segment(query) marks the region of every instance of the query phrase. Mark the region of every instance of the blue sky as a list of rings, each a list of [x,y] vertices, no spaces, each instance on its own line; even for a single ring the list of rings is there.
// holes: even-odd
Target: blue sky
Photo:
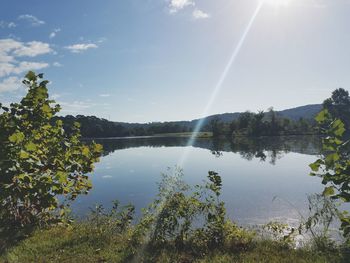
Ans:
[[[19,82],[27,70],[33,69],[37,72],[44,72],[46,78],[50,80],[50,95],[63,106],[62,114],[79,114],[94,115],[116,121],[143,122],[173,120],[189,120],[208,114],[249,110],[265,110],[271,106],[278,110],[302,105],[322,102],[336,87],[350,88],[350,0],[264,0],[243,41],[232,64],[227,66],[261,0],[73,0],[50,1],[36,0],[2,0],[0,12],[0,101],[7,103],[18,100],[26,92]],[[218,91],[211,105],[207,107],[216,86]],[[223,76],[225,67],[228,73]]]

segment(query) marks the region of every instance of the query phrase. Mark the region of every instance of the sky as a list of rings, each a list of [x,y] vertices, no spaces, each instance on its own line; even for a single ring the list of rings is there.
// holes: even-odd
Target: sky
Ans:
[[[65,0],[55,1],[33,0],[1,0],[0,19],[0,102],[7,104],[19,100],[27,92],[20,82],[28,69],[42,74],[50,81],[49,93],[62,107],[61,115],[93,115],[115,121],[141,122],[180,120],[190,120],[206,115],[228,112],[265,110],[272,106],[278,110],[309,104],[320,103],[339,87],[350,90],[350,0],[98,0]]]

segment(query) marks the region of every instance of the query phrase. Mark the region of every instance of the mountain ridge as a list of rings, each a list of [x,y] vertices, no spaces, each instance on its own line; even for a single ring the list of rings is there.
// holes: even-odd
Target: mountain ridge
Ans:
[[[135,127],[139,127],[147,125],[166,124],[172,124],[185,125],[193,128],[200,120],[204,119],[203,124],[204,126],[208,124],[211,120],[216,119],[222,122],[227,123],[231,122],[236,119],[244,112],[234,112],[232,113],[222,113],[210,115],[205,117],[186,121],[187,120],[175,121],[171,121],[140,123],[118,122],[113,122],[119,125],[122,125],[134,128]],[[299,120],[300,118],[309,119],[313,119],[322,108],[322,104],[310,104],[287,109],[278,111],[275,111],[279,117],[288,118],[292,120]]]

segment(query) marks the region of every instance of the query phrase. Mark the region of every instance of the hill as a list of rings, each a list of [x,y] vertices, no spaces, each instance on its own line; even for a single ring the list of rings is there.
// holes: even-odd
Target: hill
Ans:
[[[280,111],[276,111],[277,115],[281,117],[286,118],[293,120],[299,120],[300,118],[307,119],[314,119],[318,112],[320,112],[322,108],[322,104],[311,104],[309,105],[301,106]],[[150,125],[165,124],[170,124],[183,126],[184,125],[189,128],[193,128],[201,119],[196,119],[189,121],[178,121],[162,122],[140,123],[115,122],[116,124],[126,126],[124,127],[133,128],[142,127]],[[204,126],[210,122],[215,119],[219,120],[220,122],[229,123],[236,119],[240,116],[241,112],[236,112],[232,113],[225,113],[212,115],[205,117],[203,122]]]
[[[322,104],[314,104],[310,105],[307,105],[289,109],[283,110],[278,112],[280,116],[294,120],[298,120],[301,118],[308,119],[312,119],[320,112],[322,108]]]

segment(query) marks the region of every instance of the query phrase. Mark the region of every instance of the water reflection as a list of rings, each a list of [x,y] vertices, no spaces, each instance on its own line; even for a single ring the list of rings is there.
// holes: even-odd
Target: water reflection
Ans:
[[[291,152],[311,155],[315,155],[319,154],[321,147],[321,139],[316,136],[281,136],[277,137],[270,137],[250,138],[244,137],[240,138],[236,138],[232,141],[228,140],[218,140],[199,138],[193,141],[191,147],[206,149],[210,151],[215,156],[219,158],[227,152],[239,153],[242,158],[250,161],[254,159],[258,159],[263,162],[268,161],[270,164],[275,165],[277,160],[281,158],[287,153]],[[184,147],[188,145],[188,138],[182,137],[137,137],[133,138],[95,139],[95,141],[103,145],[104,147],[104,155],[108,155],[118,150],[142,147],[150,147],[154,148],[161,147]]]
[[[223,179],[223,189],[221,197],[225,202],[229,217],[243,225],[265,223],[272,220],[293,223],[299,222],[300,218],[299,213],[308,212],[307,195],[322,191],[323,187],[319,178],[308,176],[310,169],[308,165],[315,160],[315,154],[319,154],[320,146],[320,138],[310,136],[302,137],[276,137],[249,139],[243,138],[232,141],[224,140],[198,139],[193,142],[191,151],[183,167],[185,176],[184,180],[191,185],[201,184],[209,170],[218,172]],[[188,142],[188,138],[174,138],[154,137],[149,138],[99,139],[95,141],[104,145],[104,156],[96,166],[96,170],[92,175],[93,188],[87,196],[79,197],[72,207],[75,214],[84,215],[97,203],[108,207],[115,200],[119,200],[122,204],[133,203],[136,207],[136,211],[140,211],[152,201],[158,192],[157,183],[160,179],[160,174],[167,171],[167,167],[174,167],[183,154]],[[272,201],[276,195],[280,198]]]

